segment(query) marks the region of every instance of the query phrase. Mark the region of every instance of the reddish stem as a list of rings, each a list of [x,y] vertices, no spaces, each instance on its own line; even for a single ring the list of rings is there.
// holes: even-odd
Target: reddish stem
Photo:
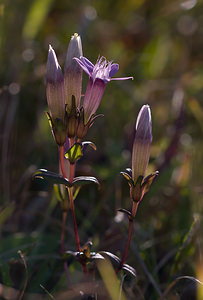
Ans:
[[[78,231],[76,218],[75,209],[74,201],[73,196],[73,189],[72,187],[68,189],[69,191],[69,196],[71,209],[73,221],[75,236],[75,237],[77,248],[78,251],[81,252],[81,248],[80,243]],[[70,164],[70,170],[69,181],[71,184],[73,180],[75,175],[75,162],[74,164]],[[86,264],[82,263],[81,263],[84,275],[86,272],[87,274],[87,268]],[[70,148],[74,145],[75,139],[73,138],[71,139],[70,137],[69,142]]]
[[[129,219],[129,225],[128,234],[128,238],[126,244],[126,245],[122,258],[120,265],[116,273],[117,275],[122,268],[128,255],[128,253],[130,245],[132,235],[133,227],[133,222],[134,218],[136,215],[137,210],[139,203],[140,202],[137,202],[133,201],[132,210],[132,218]]]
[[[76,242],[77,246],[77,250],[80,252],[81,250],[79,236],[77,226],[75,211],[75,209],[73,197],[73,188],[71,188],[73,187],[69,188],[69,193],[70,205],[72,213],[73,222],[75,235]]]
[[[67,215],[67,211],[63,211],[62,216],[62,225],[61,240],[61,254],[63,254],[65,250],[65,231],[66,223]]]
[[[62,224],[61,241],[61,253],[62,255],[65,251],[65,233],[66,223],[67,215],[67,211],[63,211],[62,216]],[[67,178],[64,165],[64,148],[65,147],[61,146],[59,148],[59,157],[61,170],[64,177],[65,178]],[[66,261],[64,261],[64,268],[68,282],[69,282],[71,289],[72,287],[72,283],[68,268],[68,266]]]
[[[66,175],[64,164],[64,148],[65,147],[61,146],[59,148],[59,157],[60,163],[62,174],[64,178],[67,178]]]

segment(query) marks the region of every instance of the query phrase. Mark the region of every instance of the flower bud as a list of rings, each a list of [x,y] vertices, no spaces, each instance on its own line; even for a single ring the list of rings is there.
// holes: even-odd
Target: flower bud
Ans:
[[[64,120],[65,116],[65,101],[64,84],[64,80],[62,72],[55,53],[51,46],[49,46],[48,58],[47,62],[46,83],[46,92],[48,105],[50,112],[50,117],[53,131],[56,141],[58,145],[63,145],[66,137]]]
[[[144,105],[141,109],[137,118],[136,127],[136,132],[133,146],[132,161],[132,178],[135,185],[140,176],[144,177],[148,165],[150,154],[150,147],[152,140],[152,132],[151,113],[150,108],[148,105]]]
[[[78,64],[73,58],[78,58],[83,55],[82,54],[82,48],[81,39],[80,37],[76,32],[71,38],[67,52],[64,74],[65,88],[65,97],[66,95],[65,101],[67,105],[67,112],[70,113],[72,105],[72,96],[75,96],[76,106],[78,109],[80,106],[81,93],[82,81],[82,70]]]
[[[47,62],[46,83],[46,90],[47,100],[51,116],[54,119],[58,118],[59,119],[64,120],[65,112],[65,103],[64,84],[64,80],[60,65],[59,66],[58,61],[55,53],[53,49],[50,44],[49,49],[48,58]]]

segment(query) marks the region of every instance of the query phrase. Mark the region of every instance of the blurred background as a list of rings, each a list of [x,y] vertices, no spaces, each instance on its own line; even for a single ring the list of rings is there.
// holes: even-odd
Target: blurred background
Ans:
[[[55,50],[60,64],[63,69],[68,44],[72,34],[76,32],[81,35],[83,46],[83,54],[94,63],[100,55],[120,64],[120,68],[117,77],[133,76],[135,81],[112,82],[108,84],[98,112],[105,115],[97,120],[85,139],[97,144],[97,151],[88,150],[77,166],[76,175],[91,175],[97,177],[101,184],[99,191],[95,186],[87,186],[82,189],[75,203],[81,242],[85,243],[89,239],[93,240],[93,251],[108,250],[119,256],[125,244],[128,222],[127,218],[117,213],[117,208],[131,208],[128,184],[118,173],[131,165],[131,153],[135,123],[138,112],[143,104],[149,104],[152,110],[153,138],[150,163],[148,173],[159,170],[160,174],[141,204],[137,214],[131,248],[127,262],[137,270],[137,282],[126,278],[126,285],[129,293],[137,299],[158,299],[159,290],[164,291],[170,282],[178,276],[185,275],[193,276],[203,281],[202,241],[203,185],[203,153],[202,149],[203,115],[202,101],[203,85],[203,0],[198,0],[96,0],[73,1],[67,0],[24,0],[6,1],[0,0],[0,186],[0,281],[4,287],[22,288],[25,273],[23,264],[17,252],[20,248],[26,255],[29,277],[27,289],[27,297],[33,293],[44,293],[40,283],[52,293],[67,289],[67,284],[63,269],[63,265],[58,257],[60,247],[61,215],[60,205],[48,182],[31,178],[33,174],[40,167],[58,173],[58,151],[53,139],[45,113],[47,109],[45,86],[46,63],[49,43]],[[193,295],[193,299],[202,299],[200,286],[184,279],[173,288],[168,299],[176,299],[177,294],[184,299],[184,293]],[[67,224],[66,248],[74,251],[75,245],[70,214]],[[70,262],[70,271],[74,283],[78,283],[82,275],[79,263]],[[83,94],[88,80],[87,75],[83,73]]]

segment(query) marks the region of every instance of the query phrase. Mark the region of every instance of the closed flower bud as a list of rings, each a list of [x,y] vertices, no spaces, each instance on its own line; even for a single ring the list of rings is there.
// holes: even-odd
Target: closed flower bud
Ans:
[[[141,109],[137,118],[136,127],[136,132],[133,146],[132,161],[132,178],[134,182],[135,186],[139,176],[144,177],[149,162],[150,152],[150,147],[152,140],[152,130],[151,113],[150,108],[148,105],[144,105]]]
[[[50,44],[49,49],[48,58],[47,62],[46,83],[46,92],[48,105],[50,112],[52,118],[54,119],[58,118],[59,119],[64,120],[65,112],[65,103],[64,84],[64,80],[60,65],[59,64],[55,53],[53,49]]]
[[[49,46],[49,50],[47,63],[46,82],[46,92],[48,105],[50,113],[50,119],[52,126],[53,131],[56,141],[58,145],[63,145],[66,137],[64,120],[65,116],[65,101],[64,84],[64,80],[62,72],[55,53],[51,46]]]
[[[82,48],[81,39],[80,37],[76,32],[71,38],[67,52],[64,75],[65,85],[65,97],[66,95],[65,101],[67,105],[67,112],[70,113],[72,105],[72,96],[76,97],[75,98],[75,103],[77,108],[81,107],[80,106],[81,93],[82,81],[82,70],[78,64],[73,58],[78,58],[83,55],[82,54]]]

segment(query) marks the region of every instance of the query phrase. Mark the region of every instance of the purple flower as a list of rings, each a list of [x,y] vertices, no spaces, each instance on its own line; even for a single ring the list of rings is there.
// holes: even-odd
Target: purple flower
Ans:
[[[51,46],[49,46],[48,58],[47,62],[46,83],[46,92],[48,105],[50,113],[49,118],[52,127],[52,131],[54,135],[57,144],[60,146],[64,144],[66,138],[65,117],[65,103],[64,82],[64,78],[59,64],[55,53]]]
[[[64,71],[64,75],[65,91],[66,97],[65,101],[67,105],[67,109],[68,113],[70,113],[72,106],[72,96],[76,97],[75,98],[75,104],[78,109],[80,106],[81,93],[82,81],[82,70],[78,64],[73,58],[75,57],[79,58],[82,54],[82,45],[80,36],[76,33],[71,37],[71,39],[68,48],[66,58],[65,66]]]
[[[133,146],[132,161],[132,178],[135,184],[137,180],[139,176],[140,176],[144,177],[148,165],[150,154],[150,147],[152,140],[152,130],[151,113],[149,105],[143,105],[138,115],[136,125],[136,132]]]
[[[109,81],[114,80],[122,80],[133,79],[133,77],[115,78],[110,78],[115,75],[119,68],[119,65],[115,63],[109,62],[103,57],[99,58],[94,66],[86,57],[81,56],[80,59],[76,58],[75,59],[83,70],[89,75],[89,82],[86,91],[83,103],[84,113],[84,124],[87,124],[91,118],[95,113],[100,103],[106,86]]]
[[[65,111],[65,104],[64,83],[64,79],[61,68],[59,64],[55,53],[50,44],[49,46],[48,58],[47,62],[46,83],[46,92],[48,105],[52,119],[54,120],[57,119],[64,121]]]

